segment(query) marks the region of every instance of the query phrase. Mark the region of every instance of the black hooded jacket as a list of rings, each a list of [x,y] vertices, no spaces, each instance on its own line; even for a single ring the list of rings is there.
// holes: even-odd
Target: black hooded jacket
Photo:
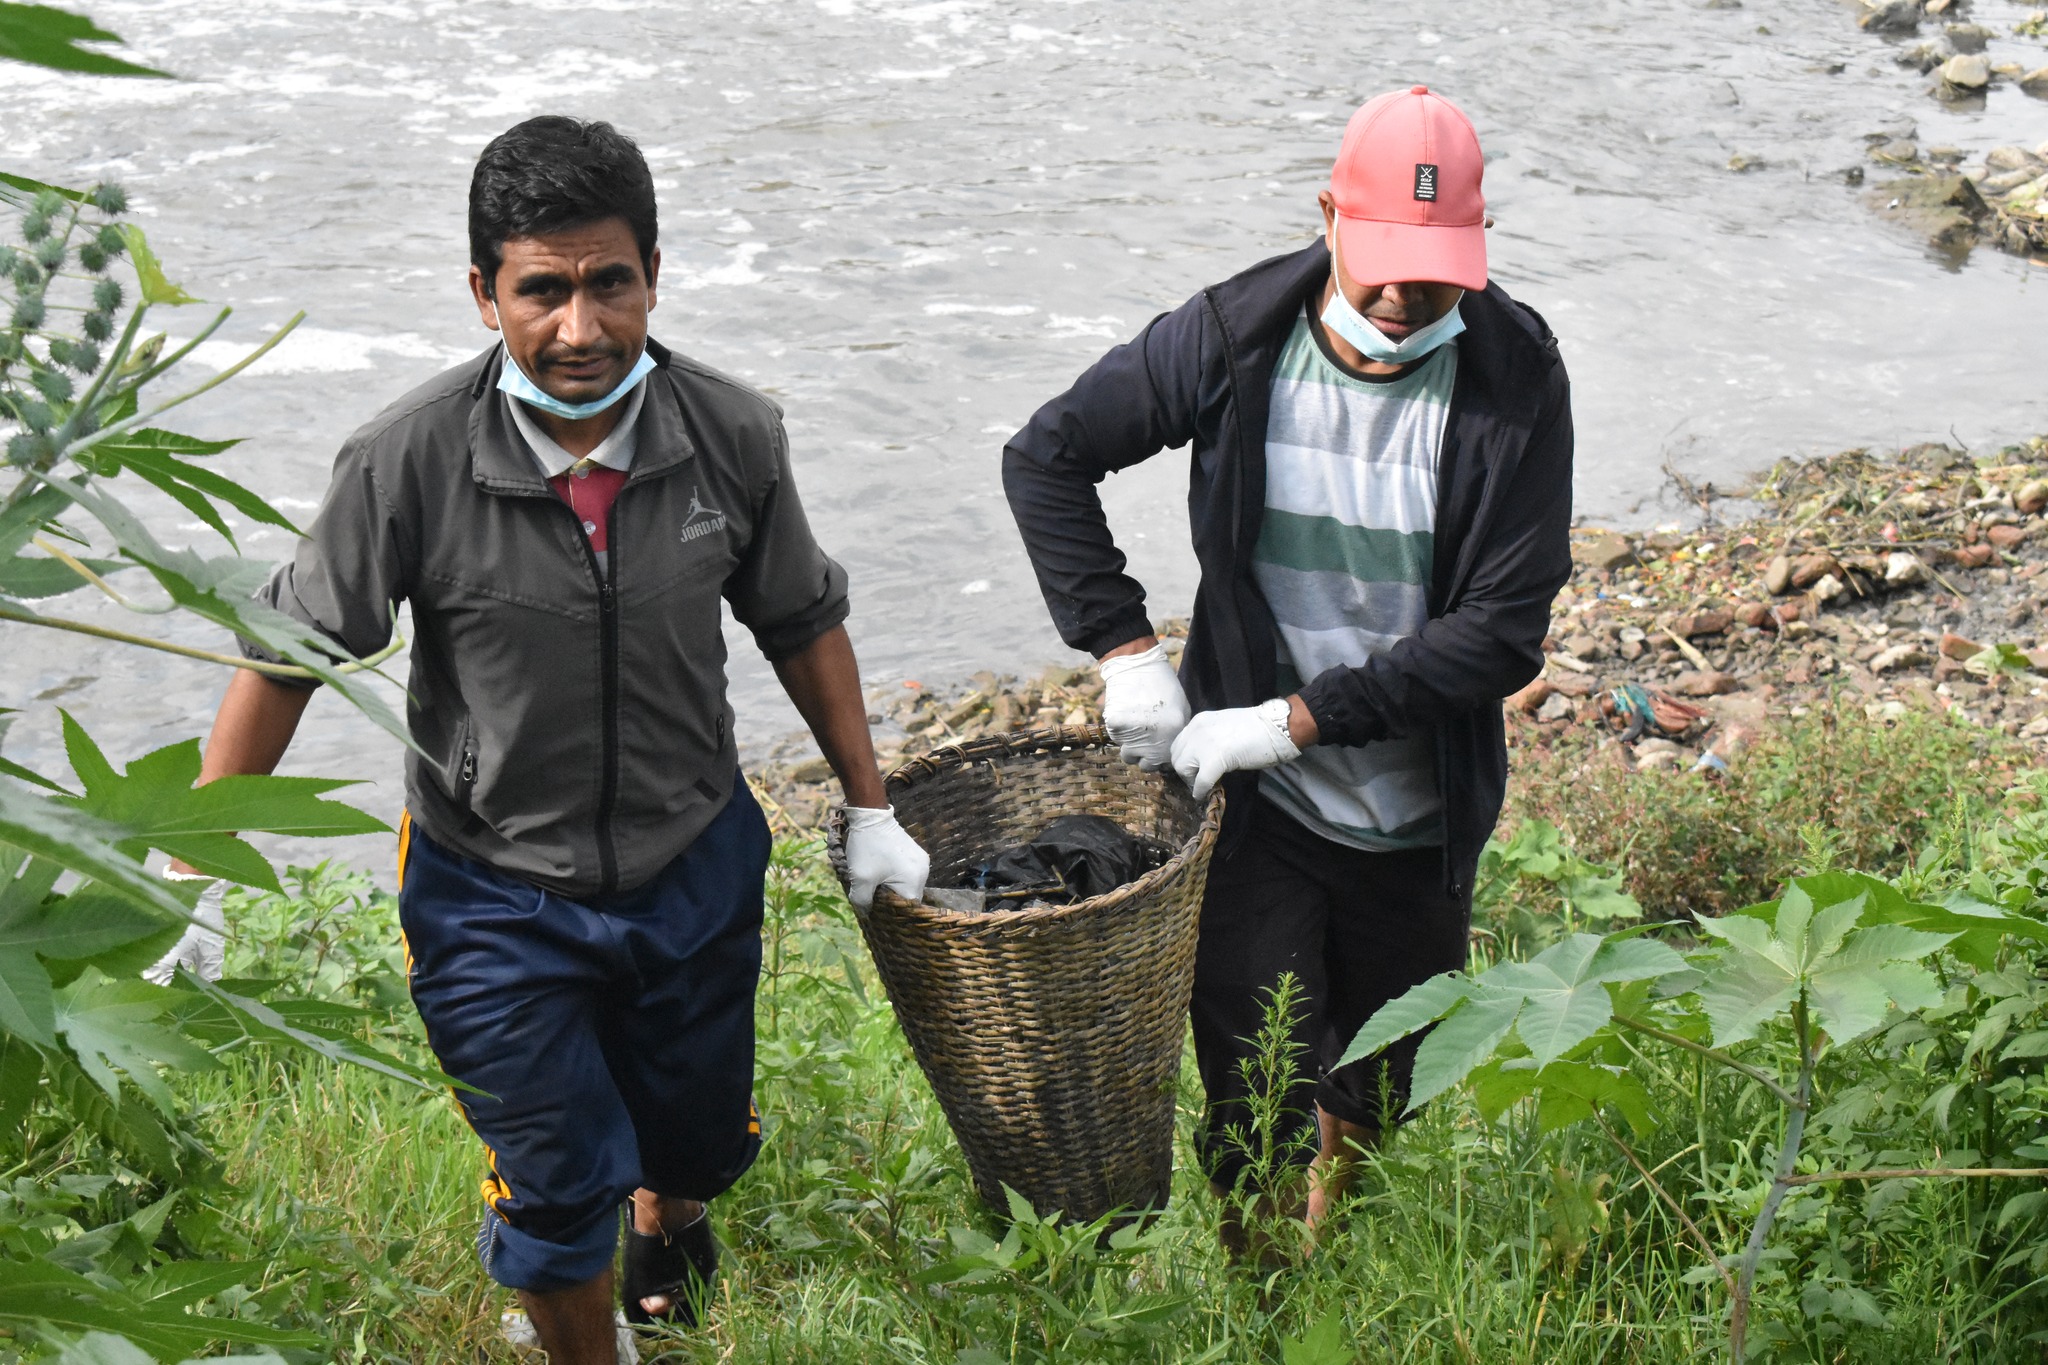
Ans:
[[[1063,394],[1044,405],[1004,449],[1005,488],[1054,622],[1069,645],[1099,655],[1152,632],[1142,591],[1112,540],[1096,488],[1104,475],[1191,442],[1190,518],[1202,574],[1180,677],[1196,711],[1256,705],[1276,694],[1277,630],[1250,567],[1265,507],[1265,443],[1272,372],[1295,320],[1329,277],[1328,250],[1319,242],[1210,286],[1095,363]],[[1568,578],[1573,442],[1568,382],[1555,339],[1539,315],[1491,285],[1463,298],[1457,372],[1440,461],[1429,618],[1422,630],[1359,667],[1332,667],[1300,690],[1324,743],[1355,745],[1425,731],[1435,735],[1445,823],[1447,887],[1462,895],[1501,810],[1508,766],[1500,701],[1538,675],[1552,598]],[[1241,835],[1257,775],[1227,779],[1226,848]]]

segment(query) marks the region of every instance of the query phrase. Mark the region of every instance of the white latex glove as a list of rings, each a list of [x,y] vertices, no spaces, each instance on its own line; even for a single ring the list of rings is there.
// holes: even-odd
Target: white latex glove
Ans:
[[[227,883],[201,874],[178,872],[167,868],[163,874],[167,880],[209,882],[194,907],[194,913],[200,923],[189,925],[177,943],[156,963],[142,973],[144,979],[159,985],[170,985],[179,966],[204,980],[217,981],[222,977],[224,965],[224,895]]]
[[[1291,738],[1288,729],[1289,703],[1277,698],[1255,707],[1208,711],[1195,716],[1172,743],[1172,766],[1190,786],[1195,800],[1205,801],[1218,782],[1229,772],[1270,768],[1298,757],[1301,751]]]
[[[1098,667],[1104,683],[1102,715],[1109,737],[1119,745],[1122,760],[1153,772],[1169,765],[1174,739],[1189,722],[1190,708],[1176,671],[1160,643],[1142,652],[1103,660]]]
[[[849,883],[848,898],[863,911],[871,907],[877,888],[884,885],[909,901],[921,899],[930,868],[930,856],[907,834],[896,820],[893,807],[867,808],[846,806],[846,855]]]

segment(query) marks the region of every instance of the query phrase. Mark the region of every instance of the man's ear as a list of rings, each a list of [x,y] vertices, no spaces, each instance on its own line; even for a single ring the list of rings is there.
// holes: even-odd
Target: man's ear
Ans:
[[[486,280],[480,267],[472,262],[468,271],[468,282],[483,325],[493,331],[500,331],[500,326],[495,302],[486,286]]]
[[[651,253],[646,264],[647,288],[647,309],[651,312],[657,305],[658,300],[656,287],[661,264],[661,254],[658,245]]]

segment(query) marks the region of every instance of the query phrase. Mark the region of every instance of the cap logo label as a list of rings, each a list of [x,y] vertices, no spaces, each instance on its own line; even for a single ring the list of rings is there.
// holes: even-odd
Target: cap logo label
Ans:
[[[1418,201],[1435,201],[1437,197],[1437,176],[1438,168],[1437,164],[1417,163],[1415,167],[1414,199]]]

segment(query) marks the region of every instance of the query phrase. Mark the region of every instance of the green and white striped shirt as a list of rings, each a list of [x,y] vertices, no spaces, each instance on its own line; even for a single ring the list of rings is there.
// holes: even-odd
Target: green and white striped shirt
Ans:
[[[1403,375],[1363,378],[1339,367],[1304,316],[1298,319],[1274,371],[1267,433],[1265,510],[1252,570],[1279,628],[1279,694],[1289,694],[1333,665],[1358,666],[1419,630],[1427,619],[1427,589],[1432,570],[1437,472],[1456,369],[1456,342],[1447,343]],[[1263,775],[1262,791],[1309,829],[1337,842],[1374,852],[1441,844],[1442,805],[1431,738],[1419,734],[1360,746],[1317,745]]]

